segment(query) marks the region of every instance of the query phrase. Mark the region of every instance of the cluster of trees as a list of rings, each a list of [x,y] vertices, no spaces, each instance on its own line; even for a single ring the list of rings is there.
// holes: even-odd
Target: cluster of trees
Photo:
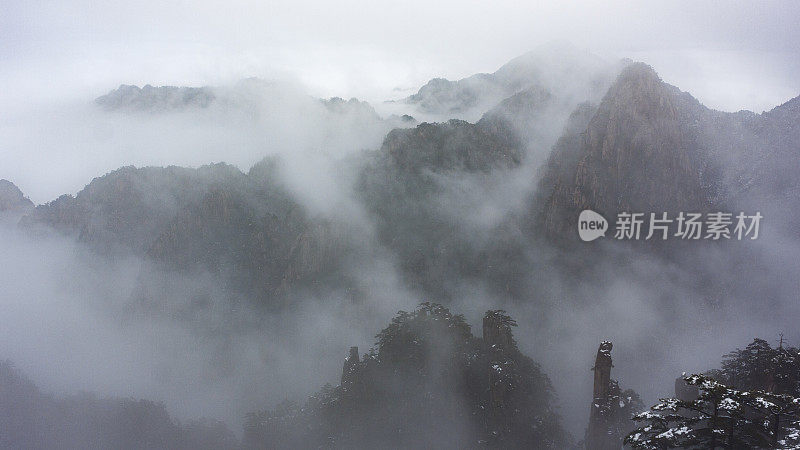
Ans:
[[[475,337],[462,315],[451,313],[445,306],[424,302],[412,312],[400,311],[377,336],[377,346],[361,357],[356,353],[345,362],[341,386],[326,386],[303,405],[287,402],[273,410],[250,414],[245,428],[245,444],[252,447],[291,448],[315,448],[331,446],[350,448],[470,448],[478,446],[492,446],[508,448],[566,448],[569,440],[554,409],[554,393],[548,378],[534,361],[519,351],[509,330],[516,324],[503,311],[488,311],[484,322],[484,337]],[[495,331],[487,334],[487,325]]]
[[[720,382],[738,389],[767,391],[780,394],[787,394],[800,397],[800,349],[789,346],[784,346],[782,340],[777,348],[772,348],[767,341],[758,338],[743,349],[737,349],[724,356],[720,369],[710,371],[708,375]]]
[[[744,349],[738,349],[725,356],[721,368],[702,375],[691,375],[682,377],[687,386],[696,388],[696,394],[686,398],[665,398],[645,412],[635,415],[633,419],[641,425],[625,437],[625,443],[636,449],[699,448],[763,448],[800,449],[800,353],[797,348],[780,346],[773,348],[763,339],[756,339]]]

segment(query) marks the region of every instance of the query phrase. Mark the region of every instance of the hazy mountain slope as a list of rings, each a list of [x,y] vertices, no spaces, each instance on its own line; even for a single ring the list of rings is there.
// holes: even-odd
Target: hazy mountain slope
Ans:
[[[788,168],[798,161],[796,123],[800,116],[789,103],[761,116],[747,112],[725,113],[708,109],[688,94],[662,82],[651,68],[643,64],[635,64],[625,69],[611,88],[584,129],[561,139],[544,168],[537,198],[535,220],[548,233],[573,237],[578,213],[588,207],[612,219],[620,211],[643,212],[706,212],[712,210],[727,210],[744,205],[747,196],[796,192],[796,183]]]
[[[398,256],[401,269],[412,287],[429,293],[436,298],[445,299],[453,295],[459,284],[475,276],[501,286],[507,286],[507,277],[493,277],[485,272],[487,263],[484,247],[495,240],[503,241],[507,236],[490,234],[480,226],[471,224],[468,217],[473,214],[470,203],[483,185],[501,174],[519,167],[524,154],[522,143],[508,123],[500,121],[481,121],[476,124],[453,120],[442,124],[422,124],[413,129],[395,130],[388,135],[381,149],[373,153],[362,169],[357,186],[357,194],[375,221],[379,240]]]
[[[461,290],[487,289],[494,294],[519,299],[526,296],[531,270],[527,257],[526,237],[521,233],[525,227],[512,218],[518,197],[521,204],[531,186],[529,174],[545,156],[558,137],[575,105],[573,97],[555,95],[541,87],[529,87],[501,101],[475,123],[453,120],[443,123],[425,123],[414,129],[396,130],[388,135],[379,151],[373,153],[362,170],[357,188],[359,197],[376,221],[379,240],[398,255],[401,269],[413,287],[441,300],[460,295]]]
[[[168,274],[209,275],[218,279],[224,289],[256,301],[267,307],[279,307],[282,298],[294,288],[312,287],[321,283],[329,289],[344,282],[337,269],[343,256],[342,237],[326,231],[331,228],[330,224],[310,218],[305,211],[279,183],[273,162],[263,161],[246,174],[231,166],[219,164],[194,169],[176,168],[123,168],[96,179],[74,197],[65,196],[37,208],[23,220],[23,225],[31,228],[44,225],[73,236],[96,252],[111,257],[130,255],[144,257],[147,262],[135,300],[149,302],[164,297],[160,293],[172,279]]]
[[[322,106],[316,113],[325,112],[344,121],[345,126],[368,128],[380,124],[385,126],[400,127],[413,125],[414,120],[412,116],[382,118],[369,103],[353,98],[347,100],[337,97],[326,99],[317,99],[301,93],[299,87],[288,83],[272,82],[250,77],[230,86],[213,87],[159,86],[155,87],[148,84],[141,88],[134,85],[122,85],[95,99],[95,103],[107,112],[137,113],[157,113],[196,112],[203,109],[236,110],[256,116],[263,112],[265,102],[291,108]]]
[[[442,78],[434,78],[420,88],[418,92],[404,99],[405,103],[416,105],[422,112],[441,114],[461,114],[466,113],[473,109],[484,109],[492,104],[513,93],[513,89],[506,86],[494,78],[493,74],[477,74],[460,80],[453,81]]]
[[[24,220],[24,224],[43,224],[75,237],[100,253],[127,252],[142,255],[153,244],[163,228],[175,217],[180,208],[186,205],[199,203],[209,188],[244,176],[236,168],[221,164],[192,169],[171,166],[166,168],[150,167],[143,168],[125,167],[95,179],[75,196],[64,195],[55,200],[39,206]]]
[[[623,70],[597,107],[583,102],[568,116],[564,113],[575,97],[557,95],[543,87],[527,87],[500,102],[475,123],[456,120],[390,131],[380,149],[348,161],[359,165],[354,194],[374,222],[378,243],[392,251],[407,285],[443,301],[477,289],[518,300],[528,299],[537,264],[545,264],[534,244],[541,231],[575,241],[575,219],[580,209],[591,208],[613,219],[617,211],[656,212],[702,212],[748,206],[760,199],[771,199],[764,209],[781,199],[795,209],[798,185],[789,168],[797,162],[797,99],[761,115],[745,112],[729,114],[707,109],[688,94],[662,82],[649,66],[634,63]],[[223,164],[195,168],[124,168],[96,179],[75,197],[65,196],[36,208],[23,224],[43,224],[72,235],[103,254],[131,252],[154,264],[156,274],[163,269],[187,274],[207,274],[223,280],[224,291],[275,306],[292,290],[307,288],[319,293],[342,288],[352,293],[343,263],[360,243],[345,223],[311,216],[276,178],[275,169],[266,161],[246,174]],[[538,151],[556,142],[543,168],[526,214],[517,215],[512,197],[530,195],[513,179],[530,179]],[[350,111],[356,124],[379,120],[369,104],[334,99],[321,103],[325,109]],[[500,72],[510,84],[523,82],[512,76],[524,67],[538,67],[534,57],[527,55]],[[158,282],[141,290],[145,298],[155,298],[163,286]]]
[[[34,205],[22,192],[18,187],[8,180],[0,179],[0,213],[6,212],[17,213],[26,213],[33,209]]]
[[[216,97],[210,88],[206,87],[197,88],[189,87],[161,86],[155,87],[148,84],[141,88],[131,85],[122,85],[106,94],[97,98],[95,102],[104,109],[108,111],[124,111],[128,112],[139,111],[154,112],[175,110],[189,108],[206,108],[214,101]]]
[[[751,209],[764,208],[764,214],[776,218],[781,230],[791,236],[797,236],[800,232],[800,224],[794,219],[800,211],[800,178],[797,174],[797,169],[800,165],[800,96],[795,98],[767,112],[757,115],[748,115],[743,118],[741,127],[749,134],[742,133],[738,136],[750,136],[751,142],[744,145],[743,154],[736,161],[736,167],[729,176],[735,188],[730,194],[737,202]]]
[[[402,101],[413,106],[423,113],[475,120],[502,100],[527,89],[540,89],[562,99],[570,99],[575,102],[586,101],[598,101],[621,68],[625,65],[625,61],[607,61],[595,55],[568,45],[549,44],[513,59],[491,74],[477,74],[457,81],[435,78],[419,89],[417,93],[406,98]]]
[[[547,196],[539,218],[549,232],[573,231],[579,210],[590,208],[613,218],[617,211],[704,211],[708,208],[712,195],[702,191],[707,180],[701,180],[699,166],[704,155],[698,154],[695,132],[689,125],[700,106],[696,101],[686,101],[661,81],[652,69],[642,64],[636,64],[625,69],[604,98],[577,142],[570,138],[563,139],[555,149],[548,168],[559,174],[544,173],[542,181],[553,185],[541,185],[542,193]]]
[[[238,449],[239,444],[234,434],[223,423],[200,420],[182,425],[170,417],[163,404],[145,400],[114,398],[99,398],[87,393],[59,398],[41,392],[34,383],[7,361],[1,361],[0,366],[0,448],[15,449],[76,449],[99,448],[151,449],[160,448],[183,449]]]

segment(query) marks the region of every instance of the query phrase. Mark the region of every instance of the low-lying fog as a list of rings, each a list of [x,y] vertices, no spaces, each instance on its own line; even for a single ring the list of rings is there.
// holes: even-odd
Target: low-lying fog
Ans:
[[[111,39],[111,24],[122,23],[135,32],[138,14],[129,22],[103,7],[72,25],[51,7],[17,8],[0,23],[14,25],[12,31],[0,31],[0,38],[18,32],[20,37],[0,48],[13,63],[0,70],[4,90],[21,90],[0,95],[0,177],[11,180],[38,205],[78,191],[95,178],[122,166],[198,166],[222,160],[245,171],[268,155],[282,160],[281,177],[300,203],[314,213],[344,221],[362,231],[366,255],[349,270],[366,281],[368,302],[354,305],[334,291],[326,298],[311,298],[286,312],[262,315],[214,301],[200,320],[191,323],[129,313],[128,302],[147,261],[132,257],[110,260],[96,256],[73,239],[55,234],[33,234],[18,228],[10,215],[0,222],[0,359],[10,359],[45,390],[61,395],[83,391],[164,401],[170,413],[181,419],[204,417],[223,419],[239,434],[245,412],[271,407],[285,398],[301,400],[325,383],[337,383],[347,348],[356,344],[364,353],[397,310],[428,300],[404,285],[395,256],[376,241],[373,225],[353,195],[354,161],[366,151],[379,149],[388,130],[401,125],[393,115],[410,114],[420,121],[443,121],[451,117],[421,112],[412,105],[382,102],[404,98],[434,76],[457,78],[479,72],[490,72],[510,58],[552,38],[563,38],[591,21],[588,13],[571,12],[579,19],[575,25],[564,19],[530,36],[522,18],[515,18],[502,38],[478,39],[503,29],[503,18],[521,15],[539,23],[546,20],[528,9],[516,15],[507,4],[468,40],[480,50],[473,55],[457,37],[473,33],[460,24],[450,33],[439,33],[435,18],[454,24],[444,7],[425,3],[394,8],[390,15],[368,6],[364,29],[381,37],[375,47],[359,47],[356,33],[344,25],[293,44],[288,24],[268,32],[250,18],[238,32],[235,19],[245,12],[223,14],[222,44],[179,58],[171,70],[169,56],[193,47],[176,38],[158,58],[146,56],[161,42],[154,38],[129,53],[145,66],[129,76],[114,66],[114,51],[124,48],[124,38]],[[479,336],[480,318],[486,310],[504,306],[520,325],[514,330],[521,349],[542,364],[559,394],[564,422],[575,437],[581,437],[588,417],[594,356],[600,340],[614,340],[614,378],[643,395],[645,405],[670,392],[679,373],[711,369],[722,355],[757,336],[774,342],[781,331],[792,345],[800,344],[797,322],[797,236],[772,235],[758,241],[774,258],[767,270],[778,284],[778,303],[763,307],[753,292],[726,292],[727,307],[710,312],[692,288],[693,269],[646,259],[621,271],[613,260],[600,269],[602,284],[572,280],[566,274],[539,272],[545,304],[504,305],[482,286],[460,285],[461,296],[448,307],[465,315]],[[796,26],[768,11],[753,19],[786,40],[767,57],[757,51],[777,39],[758,35],[741,54],[718,48],[745,40],[736,36],[748,29],[745,13],[730,11],[712,21],[726,32],[703,38],[711,50],[693,50],[685,38],[673,40],[666,24],[647,32],[632,26],[624,33],[611,30],[611,11],[598,44],[609,59],[627,57],[652,63],[663,78],[717,109],[765,111],[799,94]],[[534,148],[522,167],[500,179],[453,179],[453,218],[485,231],[515,209],[536,186],[537,170],[559,133],[554,131],[551,141]],[[102,110],[93,100],[119,84],[132,83],[211,85],[220,100],[208,107],[164,112]],[[316,97],[363,95],[378,113],[332,113]],[[27,29],[23,20],[42,10],[57,32],[49,36],[41,25]],[[179,282],[188,290],[204,289],[216,298],[212,279],[188,278]],[[269,40],[270,49],[260,54],[255,44],[235,46],[250,31]],[[393,34],[404,30],[393,18],[411,27],[407,45],[380,32],[387,22]],[[215,21],[204,16],[175,32],[185,37]],[[89,30],[99,33],[42,50],[62,32],[73,37]],[[663,5],[650,13],[668,12],[666,23],[681,23],[684,16]],[[610,9],[631,21],[644,14],[617,5]],[[553,115],[550,128],[559,132],[569,111]],[[409,11],[432,10],[415,29]],[[666,310],[656,300],[665,292],[679,301]],[[414,59],[415,47],[431,40],[439,43]],[[363,74],[357,68],[365,55],[375,56]],[[74,55],[46,61],[59,47]],[[148,21],[161,37],[171,36],[166,27]],[[547,261],[550,249],[525,249]],[[711,254],[703,264],[720,264],[725,257]],[[72,82],[59,96],[59,75]],[[701,21],[690,14],[688,29],[701,28]],[[168,16],[175,21],[181,8],[169,5]],[[98,66],[106,70],[90,76],[81,74]],[[641,46],[621,44],[642,36]],[[279,8],[279,16],[302,17]],[[186,74],[199,67],[207,71],[190,77]],[[49,85],[36,95],[37,82]],[[258,55],[276,58],[272,66]],[[484,14],[467,4],[467,13]],[[213,69],[228,61],[232,69]],[[240,49],[226,56],[226,46]],[[339,10],[330,21],[346,16]],[[114,19],[98,25],[107,14]]]

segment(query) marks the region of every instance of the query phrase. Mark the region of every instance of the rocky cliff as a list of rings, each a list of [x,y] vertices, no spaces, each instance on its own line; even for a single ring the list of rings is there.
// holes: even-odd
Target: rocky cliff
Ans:
[[[577,112],[571,126],[555,147],[543,171],[534,207],[537,226],[551,235],[559,235],[574,239],[578,213],[584,209],[593,209],[611,220],[619,212],[707,212],[713,210],[726,210],[742,205],[745,197],[759,185],[761,191],[789,193],[797,187],[792,177],[766,175],[767,169],[785,173],[786,161],[797,161],[797,152],[789,142],[797,142],[795,123],[800,117],[790,103],[760,115],[748,112],[725,113],[708,109],[691,96],[663,82],[649,66],[640,63],[629,66],[619,76],[595,111]],[[590,116],[584,129],[579,124]]]

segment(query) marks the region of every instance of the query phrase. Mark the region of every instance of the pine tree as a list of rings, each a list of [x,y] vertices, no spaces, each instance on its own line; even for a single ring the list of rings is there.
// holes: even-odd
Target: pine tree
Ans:
[[[800,396],[800,351],[796,348],[784,346],[782,340],[777,348],[772,348],[766,340],[756,338],[745,349],[737,349],[727,354],[722,361],[721,369],[710,372],[713,378],[731,387],[747,390],[761,390],[781,394]]]
[[[674,398],[663,399],[648,411],[635,416],[634,420],[643,424],[625,438],[625,443],[636,449],[662,449],[675,448],[698,449],[735,448],[800,448],[800,399],[786,394],[775,394],[758,390],[748,391],[733,389],[705,375],[684,376],[686,384],[699,387],[699,395],[695,400],[685,401]]]

